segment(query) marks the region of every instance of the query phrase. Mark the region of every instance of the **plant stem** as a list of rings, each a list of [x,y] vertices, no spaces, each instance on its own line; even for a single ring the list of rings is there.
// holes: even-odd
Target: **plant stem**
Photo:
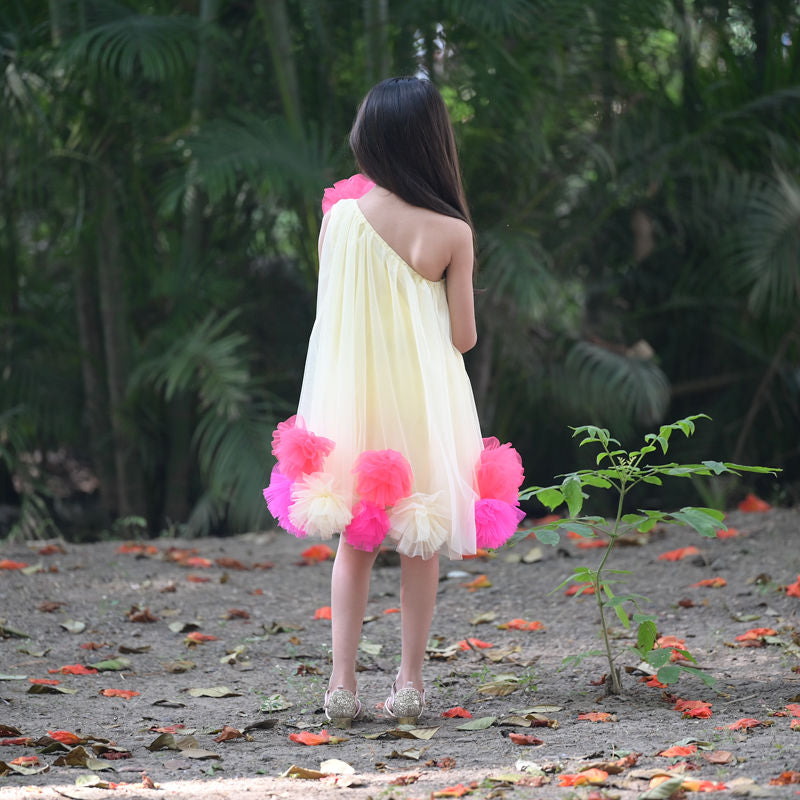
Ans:
[[[611,694],[621,694],[621,687],[618,674],[614,665],[604,612],[604,602],[601,592],[601,578],[602,570],[615,544],[619,529],[623,506],[624,497],[626,492],[625,482],[623,478],[620,486],[618,508],[613,531],[610,536],[610,540],[597,569],[594,582],[595,595],[597,600],[601,623],[601,629],[610,670],[611,684]]]

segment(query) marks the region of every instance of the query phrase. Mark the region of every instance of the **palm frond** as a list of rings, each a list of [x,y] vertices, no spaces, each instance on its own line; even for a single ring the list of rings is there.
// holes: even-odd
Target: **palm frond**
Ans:
[[[244,179],[257,186],[265,183],[270,189],[284,191],[289,187],[298,187],[305,192],[317,194],[323,185],[330,155],[321,137],[315,129],[308,129],[300,137],[282,117],[262,119],[240,111],[227,119],[210,120],[179,144],[183,156],[187,161],[186,167],[169,175],[163,183],[160,192],[160,207],[165,214],[174,211],[186,191],[192,186],[200,184],[214,203],[224,196],[234,194]]]
[[[800,185],[786,173],[778,172],[774,179],[764,184],[751,194],[738,225],[728,244],[728,252],[734,286],[748,290],[748,307],[758,316],[796,312],[800,307]]]
[[[581,341],[576,343],[568,354],[564,366],[564,384],[558,392],[573,408],[580,409],[585,413],[593,413],[605,420],[619,419],[621,415],[638,424],[651,425],[663,419],[669,401],[670,389],[667,377],[652,359],[614,351],[590,342]]]
[[[99,24],[76,37],[67,47],[66,58],[70,61],[83,61],[95,68],[109,74],[116,74],[126,80],[140,73],[146,80],[158,82],[173,78],[181,74],[194,60],[200,25],[196,19],[188,16],[162,16],[134,13],[119,7],[119,15]]]

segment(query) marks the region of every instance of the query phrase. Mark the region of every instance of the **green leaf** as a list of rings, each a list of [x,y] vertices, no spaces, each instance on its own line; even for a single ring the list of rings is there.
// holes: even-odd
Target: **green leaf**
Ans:
[[[594,531],[590,526],[579,523],[572,522],[568,524],[560,527],[561,530],[573,532],[584,538],[593,538],[595,535]]]
[[[545,506],[552,511],[564,502],[564,497],[561,491],[554,487],[550,487],[538,490],[534,493],[537,499]]]
[[[558,530],[549,529],[535,530],[534,528],[534,534],[538,541],[542,542],[543,544],[556,545],[560,542],[560,536]]]
[[[684,776],[680,776],[671,778],[644,792],[638,796],[637,800],[669,800],[680,788],[685,780]]]
[[[493,716],[488,716],[470,720],[461,725],[457,726],[456,730],[484,730],[494,725],[497,721],[497,717]]]
[[[654,622],[650,620],[640,622],[637,633],[637,650],[644,655],[652,650],[657,638],[657,628]]]
[[[691,527],[703,536],[711,538],[715,537],[720,522],[724,514],[713,509],[709,509],[693,507],[685,507],[680,510],[671,514],[672,519],[680,524]]]
[[[613,485],[606,479],[593,472],[585,474],[581,474],[580,478],[582,485],[587,485],[602,488],[609,488]]]
[[[657,673],[657,678],[661,683],[670,684],[678,681],[680,677],[681,667],[674,665],[668,665],[660,668]]]
[[[663,667],[670,660],[671,652],[671,648],[659,648],[648,652],[645,657],[646,662],[657,669]]]
[[[661,479],[654,475],[649,475],[642,477],[642,481],[646,483],[661,486],[663,483]]]
[[[119,671],[127,669],[131,664],[130,660],[125,658],[118,658],[106,660],[90,664],[89,666],[100,671]]]

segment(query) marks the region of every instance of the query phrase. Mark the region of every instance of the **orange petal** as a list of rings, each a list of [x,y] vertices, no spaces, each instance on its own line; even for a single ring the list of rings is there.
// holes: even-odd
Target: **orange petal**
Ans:
[[[679,561],[686,557],[699,554],[698,548],[693,545],[665,552],[658,556],[658,560],[671,561]]]
[[[458,706],[449,709],[443,712],[441,716],[444,718],[472,718],[472,714],[467,710],[462,707]]]
[[[749,493],[738,505],[738,510],[745,512],[765,512],[771,509],[770,505],[752,493]]]
[[[324,620],[328,620],[332,619],[332,608],[329,606],[325,606],[319,608],[315,611],[313,619],[317,620],[321,619]]]

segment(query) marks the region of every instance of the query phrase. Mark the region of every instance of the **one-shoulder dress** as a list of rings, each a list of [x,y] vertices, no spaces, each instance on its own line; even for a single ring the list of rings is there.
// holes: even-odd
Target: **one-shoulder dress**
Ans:
[[[440,552],[456,560],[481,548],[498,547],[513,533],[524,514],[519,508],[518,491],[523,478],[521,458],[510,445],[482,438],[471,386],[461,354],[452,343],[445,280],[430,281],[414,270],[381,238],[361,211],[357,198],[340,199],[331,209],[321,252],[316,317],[310,339],[297,415],[278,425],[272,443],[277,462],[264,495],[271,512],[283,528],[297,536],[329,537],[340,532],[352,546],[365,550],[391,545],[407,556],[429,557]]]

